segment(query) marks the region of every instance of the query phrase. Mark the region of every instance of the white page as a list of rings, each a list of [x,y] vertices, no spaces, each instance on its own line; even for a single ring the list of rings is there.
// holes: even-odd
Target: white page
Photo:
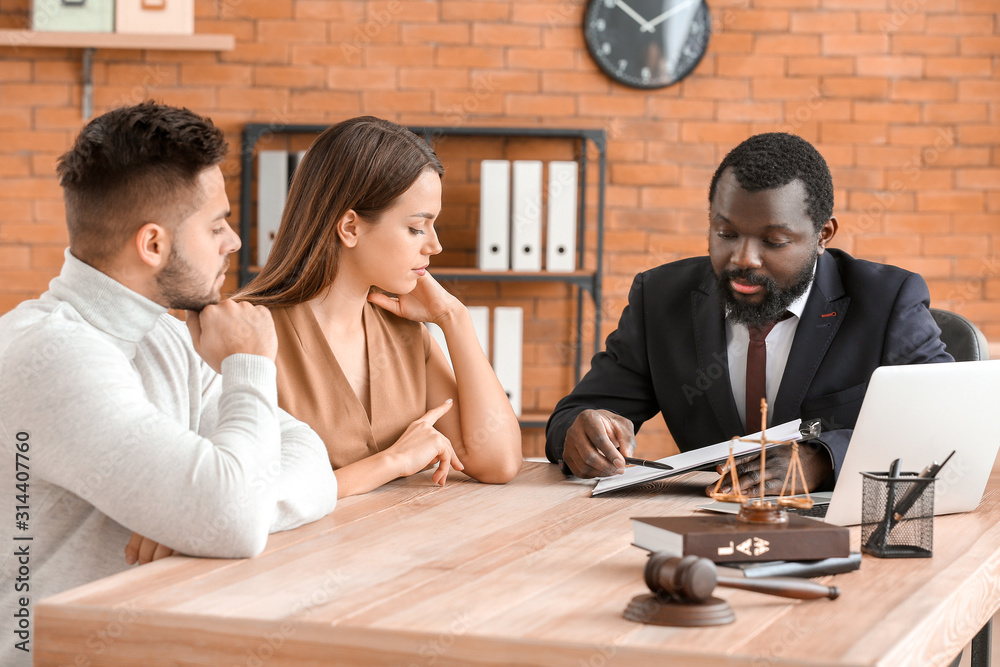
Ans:
[[[712,463],[725,461],[729,454],[731,441],[727,441],[660,459],[659,462],[670,465],[675,469],[667,471],[638,466],[626,467],[623,474],[600,478],[592,492],[593,496],[647,482],[674,476]],[[767,439],[780,442],[798,437],[801,420],[797,419],[767,429]],[[733,455],[738,457],[760,451],[760,431],[733,443]]]

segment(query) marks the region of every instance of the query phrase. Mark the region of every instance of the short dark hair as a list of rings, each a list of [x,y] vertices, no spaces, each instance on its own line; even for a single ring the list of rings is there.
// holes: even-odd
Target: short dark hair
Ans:
[[[223,132],[209,120],[185,109],[147,101],[136,105],[117,108],[91,120],[80,132],[72,148],[59,158],[57,170],[63,188],[70,244],[77,258],[96,264],[114,256],[145,223],[154,222],[170,226],[186,218],[197,204],[192,198],[198,176],[204,170],[224,161],[228,148]]]
[[[817,233],[832,216],[834,201],[832,178],[827,163],[819,152],[807,141],[798,136],[786,133],[776,132],[758,134],[747,139],[729,152],[722,161],[712,178],[709,191],[709,204],[713,200],[719,178],[727,168],[731,168],[741,188],[750,192],[780,188],[797,179],[803,181],[807,194],[807,210]]]

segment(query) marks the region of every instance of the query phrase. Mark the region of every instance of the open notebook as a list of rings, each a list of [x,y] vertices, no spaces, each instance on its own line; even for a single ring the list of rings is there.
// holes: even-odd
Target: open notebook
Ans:
[[[623,474],[600,478],[592,491],[593,496],[628,488],[653,481],[670,477],[725,461],[729,454],[731,443],[736,457],[759,452],[760,448],[759,440],[761,433],[746,436],[746,440],[755,440],[759,442],[749,442],[742,440],[732,442],[728,440],[717,444],[659,459],[659,462],[672,466],[673,470],[668,471],[636,466],[626,468]],[[801,420],[796,419],[767,429],[766,436],[773,441],[784,441],[798,436]]]

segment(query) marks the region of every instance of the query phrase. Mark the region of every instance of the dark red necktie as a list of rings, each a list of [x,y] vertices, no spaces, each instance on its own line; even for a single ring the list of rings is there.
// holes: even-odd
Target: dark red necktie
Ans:
[[[745,422],[746,434],[757,432],[761,424],[761,400],[766,397],[766,346],[765,339],[777,322],[761,326],[748,326],[749,332],[749,342],[747,356],[745,394]],[[786,311],[780,321],[788,318],[792,314]]]

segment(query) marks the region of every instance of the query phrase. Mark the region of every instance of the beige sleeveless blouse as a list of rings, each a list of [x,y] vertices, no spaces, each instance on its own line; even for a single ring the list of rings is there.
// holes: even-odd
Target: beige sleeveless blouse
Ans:
[[[422,324],[398,317],[374,304],[366,303],[363,315],[368,354],[371,420],[340,367],[310,307],[305,304],[271,310],[278,339],[277,368],[277,386],[279,406],[314,429],[325,443],[332,466],[336,469],[369,456],[392,445],[413,421],[426,412],[426,363],[430,353],[430,334]]]

